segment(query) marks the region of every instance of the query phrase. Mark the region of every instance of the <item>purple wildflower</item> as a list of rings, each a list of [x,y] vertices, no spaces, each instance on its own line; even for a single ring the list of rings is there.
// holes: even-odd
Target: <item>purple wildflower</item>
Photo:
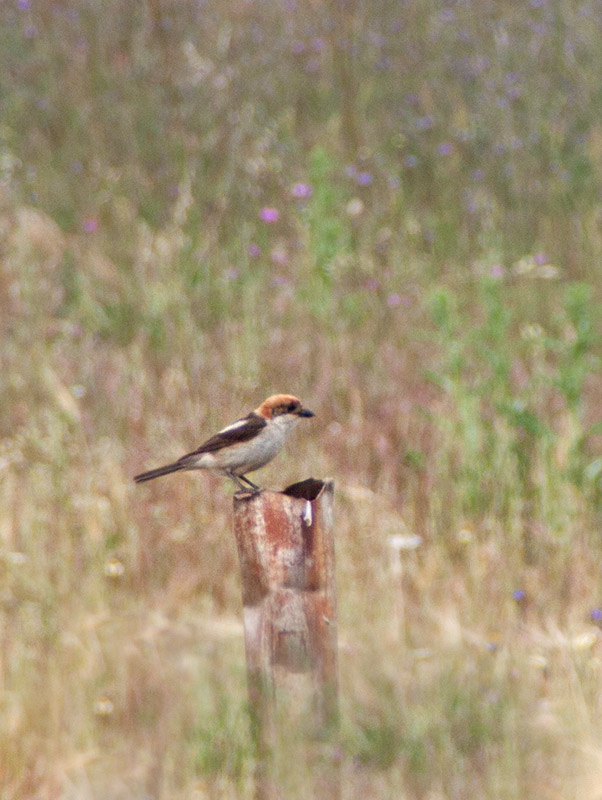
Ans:
[[[253,242],[249,244],[247,251],[250,258],[258,258],[261,254],[261,248],[257,244]]]
[[[438,151],[439,155],[446,156],[451,154],[453,150],[452,144],[448,142],[442,142],[438,147]]]
[[[420,131],[429,130],[433,125],[433,118],[428,115],[423,117],[417,118],[415,121],[415,125],[416,129]]]
[[[360,186],[367,186],[371,184],[373,179],[371,173],[367,171],[363,171],[358,173],[356,177],[356,183]]]
[[[271,207],[262,207],[259,212],[259,219],[264,222],[269,224],[275,222],[279,219],[280,213],[277,208]]]
[[[477,210],[477,204],[473,197],[469,194],[464,194],[465,208],[469,214],[474,214]]]
[[[306,199],[312,196],[313,190],[311,185],[303,183],[296,183],[292,189],[292,194],[294,198],[301,199]]]
[[[85,233],[91,233],[95,232],[98,228],[98,223],[97,219],[93,218],[88,218],[83,221],[82,228]]]

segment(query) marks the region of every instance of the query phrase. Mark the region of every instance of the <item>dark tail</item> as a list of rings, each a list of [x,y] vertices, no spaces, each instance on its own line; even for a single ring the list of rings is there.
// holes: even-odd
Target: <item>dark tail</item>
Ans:
[[[134,477],[134,481],[137,483],[141,483],[177,471],[187,469],[186,465],[177,462],[161,467],[139,474]]]

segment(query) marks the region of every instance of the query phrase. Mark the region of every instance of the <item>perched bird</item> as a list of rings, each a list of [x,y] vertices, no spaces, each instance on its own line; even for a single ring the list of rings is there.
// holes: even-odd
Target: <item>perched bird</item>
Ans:
[[[195,451],[185,455],[175,462],[134,476],[136,484],[178,471],[200,469],[217,471],[233,480],[240,489],[245,490],[249,487],[257,492],[260,488],[246,478],[246,474],[262,467],[272,460],[282,447],[286,438],[301,418],[313,417],[314,413],[303,407],[298,398],[287,394],[277,394],[269,397],[253,412],[224,428],[210,438]]]

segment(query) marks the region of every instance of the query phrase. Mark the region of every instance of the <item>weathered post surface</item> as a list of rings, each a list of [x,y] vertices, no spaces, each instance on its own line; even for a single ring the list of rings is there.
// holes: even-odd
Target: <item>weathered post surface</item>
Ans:
[[[336,599],[333,522],[333,481],[309,479],[289,487],[282,492],[264,491],[257,494],[238,492],[234,498],[234,528],[241,568],[244,630],[252,730],[257,753],[256,800],[271,800],[289,798],[340,798],[339,758],[337,745],[338,715]]]

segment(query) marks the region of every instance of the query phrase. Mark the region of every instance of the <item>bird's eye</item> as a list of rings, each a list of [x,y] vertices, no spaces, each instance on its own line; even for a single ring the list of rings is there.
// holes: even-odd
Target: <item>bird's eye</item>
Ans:
[[[288,412],[292,412],[295,411],[297,406],[296,405],[294,402],[292,402],[288,404],[287,409]]]

